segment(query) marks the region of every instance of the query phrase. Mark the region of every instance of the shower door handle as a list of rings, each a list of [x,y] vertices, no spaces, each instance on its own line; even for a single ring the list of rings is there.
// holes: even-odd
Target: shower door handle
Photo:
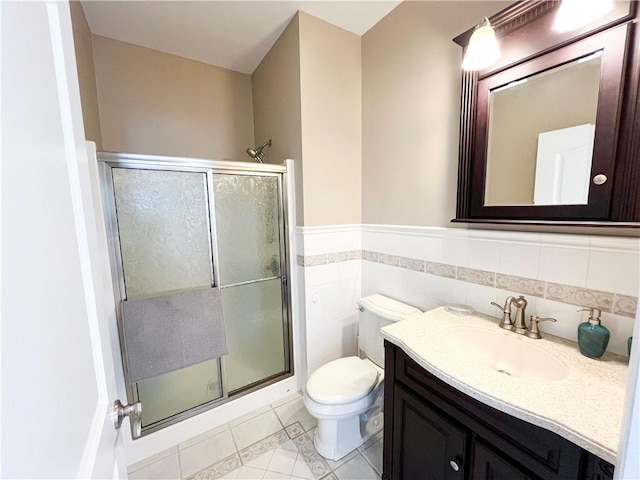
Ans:
[[[116,429],[120,428],[125,417],[129,417],[130,422],[132,426],[132,435],[134,439],[140,437],[141,433],[141,422],[142,406],[141,402],[137,402],[124,406],[119,399],[114,402],[113,409],[113,415],[114,425]]]

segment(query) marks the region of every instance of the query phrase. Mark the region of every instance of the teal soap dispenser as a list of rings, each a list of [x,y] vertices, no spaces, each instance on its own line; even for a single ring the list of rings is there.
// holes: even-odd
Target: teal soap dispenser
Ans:
[[[600,318],[601,310],[596,308],[585,308],[577,311],[589,311],[589,318],[587,322],[581,323],[578,327],[578,343],[580,351],[583,355],[592,358],[599,358],[604,354],[610,338],[610,332],[606,327],[602,326]]]

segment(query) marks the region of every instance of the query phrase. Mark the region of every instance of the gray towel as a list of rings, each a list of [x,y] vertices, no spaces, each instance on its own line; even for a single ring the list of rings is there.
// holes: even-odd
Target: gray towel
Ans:
[[[219,288],[210,288],[123,302],[123,319],[126,357],[128,362],[129,378],[132,383],[176,370],[219,357],[228,353],[226,342]]]

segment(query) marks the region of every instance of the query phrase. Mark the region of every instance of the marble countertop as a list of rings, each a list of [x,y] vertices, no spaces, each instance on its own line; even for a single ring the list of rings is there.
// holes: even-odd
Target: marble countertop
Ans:
[[[467,316],[454,315],[441,307],[382,328],[382,337],[396,345],[425,369],[443,381],[470,396],[501,411],[554,432],[607,461],[615,464],[623,413],[628,367],[626,358],[607,353],[599,360],[590,359],[580,354],[577,343],[543,333],[543,339],[532,339],[498,328],[499,319],[475,312]],[[564,378],[552,381],[506,375],[473,360],[463,351],[455,351],[443,337],[444,331],[460,326],[486,329],[511,335],[544,350],[562,362],[569,370]]]

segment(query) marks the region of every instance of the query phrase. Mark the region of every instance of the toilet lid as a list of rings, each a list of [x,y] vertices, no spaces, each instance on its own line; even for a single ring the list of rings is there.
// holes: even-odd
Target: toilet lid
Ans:
[[[368,361],[353,356],[332,361],[316,370],[310,377],[307,383],[307,393],[314,401],[327,405],[335,405],[348,403],[356,401],[364,397],[372,391],[378,381],[378,372]]]

